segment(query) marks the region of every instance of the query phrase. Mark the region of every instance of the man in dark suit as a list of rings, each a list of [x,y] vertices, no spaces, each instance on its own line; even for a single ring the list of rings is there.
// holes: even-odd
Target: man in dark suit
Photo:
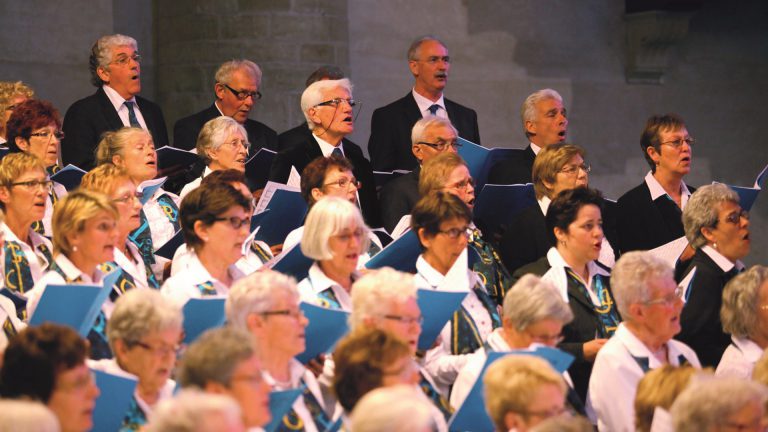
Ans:
[[[92,47],[90,58],[91,81],[98,89],[95,94],[75,102],[66,112],[63,124],[64,138],[61,145],[62,159],[65,164],[73,164],[85,170],[89,170],[94,167],[94,152],[104,132],[116,130],[128,126],[140,127],[150,132],[156,147],[168,145],[168,137],[164,118],[160,107],[151,101],[137,96],[141,89],[140,76],[140,56],[137,51],[137,42],[132,37],[116,34],[101,37]]]
[[[411,136],[412,140],[412,153],[419,165],[412,171],[386,183],[380,191],[380,200],[383,223],[386,230],[391,233],[403,216],[410,214],[413,207],[419,199],[420,195],[418,187],[421,167],[426,161],[443,152],[457,152],[456,142],[458,133],[451,123],[446,119],[430,115],[417,121],[413,128]]]
[[[277,135],[275,131],[262,123],[248,118],[250,112],[256,102],[261,99],[260,89],[261,85],[262,72],[258,65],[248,60],[231,60],[221,65],[215,75],[214,91],[216,98],[213,104],[202,111],[177,121],[174,126],[174,147],[190,150],[195,148],[198,135],[204,124],[215,117],[226,116],[232,117],[246,129],[251,147],[252,154],[262,148],[277,151]]]
[[[444,98],[443,94],[450,68],[450,57],[444,44],[434,37],[426,36],[416,40],[411,46],[408,52],[409,68],[415,79],[414,87],[406,96],[386,106],[376,109],[373,114],[371,124],[371,133],[368,145],[368,149],[374,169],[378,171],[391,171],[396,169],[413,170],[418,166],[417,161],[412,157],[410,136],[413,125],[421,118],[427,115],[435,115],[449,120],[459,132],[459,136],[476,143],[480,143],[476,111]]]
[[[318,157],[328,157],[332,154],[347,158],[353,165],[353,175],[362,185],[358,192],[360,206],[366,222],[370,227],[381,227],[380,217],[373,173],[370,162],[365,158],[360,147],[344,137],[354,131],[353,108],[356,102],[352,99],[351,84],[347,78],[339,80],[323,80],[315,82],[305,89],[301,99],[301,107],[307,121],[307,128],[301,133],[290,134],[279,144],[280,150],[274,158],[270,172],[270,181],[299,185],[290,175],[294,169],[299,175],[311,161]]]
[[[566,110],[563,105],[563,100],[559,93],[551,89],[541,89],[528,96],[522,104],[521,113],[523,128],[530,145],[521,152],[497,163],[491,168],[487,182],[489,184],[525,184],[532,182],[532,168],[535,157],[541,149],[549,145],[565,141],[568,123]]]

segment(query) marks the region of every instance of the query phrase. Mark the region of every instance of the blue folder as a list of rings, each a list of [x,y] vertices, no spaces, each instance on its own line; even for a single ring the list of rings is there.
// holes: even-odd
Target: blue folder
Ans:
[[[454,312],[460,307],[462,302],[468,293],[466,292],[454,292],[418,289],[418,304],[423,318],[422,331],[418,343],[418,349],[422,350],[426,350],[430,348],[445,325],[450,319]]]
[[[155,255],[172,260],[176,251],[185,241],[182,231],[181,229],[175,233],[173,237],[155,251]]]
[[[138,188],[142,189],[141,190],[142,194],[141,202],[142,206],[146,204],[155,193],[159,189],[162,187],[167,179],[167,177],[163,177],[157,179],[149,180],[141,183]]]
[[[51,176],[50,179],[64,186],[67,191],[75,190],[80,184],[83,177],[87,172],[71,164],[69,164]]]
[[[768,175],[768,166],[767,164],[758,175],[753,186],[749,187],[727,185],[739,195],[740,205],[745,211],[750,211]]]
[[[558,349],[546,347],[539,347],[532,351],[521,350],[504,352],[489,352],[480,374],[464,401],[451,418],[448,425],[450,431],[466,431],[470,432],[479,431],[495,431],[493,423],[487,413],[484,402],[484,391],[483,378],[488,367],[497,360],[508,355],[531,355],[541,357],[548,361],[555,370],[562,374],[570,365],[573,361],[573,356]]]
[[[416,262],[421,252],[421,246],[416,233],[410,230],[389,244],[365,264],[365,268],[375,269],[385,267],[390,267],[403,272],[416,273]]]
[[[338,309],[326,308],[308,303],[302,302],[300,307],[309,322],[305,330],[305,338],[306,342],[305,351],[295,357],[304,365],[321,354],[330,352],[338,341],[349,331],[348,321],[349,313]]]
[[[193,342],[203,333],[209,329],[222,326],[226,322],[225,307],[225,299],[214,297],[192,298],[187,301],[183,308],[183,312],[184,320],[183,324],[184,330],[184,343],[189,344]]]
[[[292,276],[299,282],[308,276],[308,272],[314,261],[303,254],[300,247],[300,242],[293,246],[293,247],[279,255],[269,264],[270,268],[281,273]]]
[[[383,187],[387,183],[392,180],[410,172],[410,170],[395,170],[391,171],[373,171],[374,177],[374,182],[377,189]]]
[[[533,187],[531,183],[524,185],[498,185],[486,184],[477,194],[473,215],[476,225],[485,232],[500,232],[499,228],[508,224],[521,212],[527,208],[537,203]]]
[[[281,425],[283,418],[290,410],[293,404],[303,392],[304,386],[299,388],[281,391],[274,391],[270,392],[270,404],[271,421],[263,427],[265,432],[273,432]]]
[[[30,326],[40,325],[45,322],[51,322],[72,327],[83,337],[87,337],[102,306],[108,297],[122,270],[117,269],[104,276],[101,286],[95,285],[81,285],[77,284],[63,285],[53,284],[47,285],[34,312],[29,321]]]
[[[96,400],[93,415],[93,431],[116,431],[120,430],[123,421],[129,409],[137,383],[136,379],[120,376],[97,370],[92,370],[96,379],[96,384],[100,391],[100,395]]]
[[[168,146],[164,146],[156,150],[158,170],[163,170],[177,166],[190,166],[200,159],[196,153],[189,151]]]
[[[277,189],[265,209],[271,210],[264,216],[259,225],[262,227],[256,237],[257,240],[261,240],[271,246],[277,244],[281,244],[289,233],[303,224],[307,209],[307,205],[303,198],[299,192]]]
[[[245,175],[249,186],[252,190],[264,188],[268,180],[271,165],[276,153],[275,151],[265,148],[261,148],[250,158],[245,162]]]
[[[489,149],[467,140],[463,138],[459,137],[457,141],[463,145],[458,149],[458,153],[466,162],[471,175],[475,181],[475,187],[478,191],[486,184],[488,175],[493,165],[499,161],[512,157],[523,151],[519,149],[497,148]]]

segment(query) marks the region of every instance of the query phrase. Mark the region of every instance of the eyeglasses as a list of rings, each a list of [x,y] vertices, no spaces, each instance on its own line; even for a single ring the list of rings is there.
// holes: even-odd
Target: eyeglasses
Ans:
[[[356,229],[355,231],[339,234],[332,236],[344,243],[349,242],[353,237],[357,240],[359,240],[363,237],[364,233],[362,229]]]
[[[11,183],[11,186],[21,186],[25,187],[29,189],[36,189],[40,188],[49,193],[52,189],[53,182],[50,180],[29,180],[31,181],[17,182]]]
[[[335,108],[339,106],[345,101],[350,107],[355,107],[359,102],[353,99],[335,98],[333,99],[316,104],[315,107],[324,106],[330,106]]]
[[[564,340],[564,336],[562,334],[550,335],[541,335],[529,334],[532,341],[548,345],[557,345]]]
[[[750,218],[749,212],[741,208],[738,212],[733,212],[727,216],[724,220],[726,222],[737,226],[741,223],[741,218],[745,218],[748,222]],[[718,224],[716,222],[715,226]]]
[[[248,374],[237,376],[232,376],[231,379],[232,382],[237,381],[245,381],[252,386],[256,387],[263,384],[264,382],[262,375],[259,373],[254,374]]]
[[[262,98],[262,94],[258,91],[247,91],[243,90],[239,91],[233,88],[226,84],[222,83],[225,87],[233,93],[238,100],[242,101],[251,96],[254,101],[258,101]]]
[[[298,309],[299,310],[289,310],[278,310],[261,312],[260,315],[267,316],[287,316],[295,319],[299,319],[305,316],[302,310]]]
[[[584,163],[580,165],[567,165],[562,168],[560,172],[566,175],[573,175],[578,173],[578,170],[582,170],[586,173],[591,172],[591,165]]]
[[[661,142],[661,144],[665,144],[671,146],[676,149],[680,148],[684,143],[689,145],[687,146],[693,146],[695,143],[695,139],[691,137],[686,137],[684,138],[680,138],[676,140],[671,141]]]
[[[475,186],[475,182],[473,178],[471,177],[468,178],[460,181],[452,185],[450,185],[446,188],[453,188],[465,190],[471,185],[473,187]]]
[[[175,355],[179,353],[181,346],[179,345],[175,345],[171,346],[167,345],[163,345],[156,347],[154,347],[151,345],[143,342],[137,341],[132,343],[132,345],[138,346],[146,350],[159,357],[164,357],[171,354]]]
[[[247,141],[239,139],[234,139],[233,141],[227,142],[223,144],[226,145],[236,151],[241,147],[245,148],[246,152],[250,151],[251,144]]]
[[[86,374],[83,374],[70,382],[66,383],[56,384],[56,390],[66,392],[74,392],[81,391],[91,385],[95,383],[96,379],[95,373],[89,370]]]
[[[670,306],[674,305],[678,300],[681,300],[682,294],[683,289],[681,287],[677,287],[673,293],[659,299],[651,300],[643,302],[642,304],[647,305],[653,305],[657,304],[661,305]]]
[[[38,137],[42,138],[47,141],[48,139],[49,141],[52,136],[54,136],[59,140],[60,140],[64,139],[65,135],[65,133],[59,130],[51,132],[52,131],[47,131],[32,133],[30,133],[30,137]]]
[[[137,63],[141,63],[141,57],[138,53],[134,53],[132,56],[122,55],[119,56],[109,64],[117,64],[121,66],[128,65],[131,59]]]
[[[250,227],[250,218],[246,217],[241,219],[242,218],[234,217],[224,217],[214,218],[214,222],[224,221],[228,221],[233,229],[240,229],[243,225]]]
[[[443,234],[447,236],[452,239],[456,239],[463,235],[467,239],[471,236],[471,231],[469,227],[465,227],[463,228],[453,228],[446,230],[438,230],[438,233]]]
[[[423,316],[419,315],[418,317],[413,317],[398,315],[384,315],[383,318],[386,319],[400,322],[401,323],[407,325],[418,323],[419,325],[423,324],[424,320]]]
[[[141,202],[141,201],[144,196],[145,195],[141,192],[137,191],[131,194],[127,194],[121,197],[112,199],[113,202],[124,204],[132,202],[134,200]]]
[[[445,63],[449,63],[452,61],[451,60],[450,56],[431,56],[424,60],[420,60],[427,63],[428,63],[432,65],[436,64],[441,61]]]
[[[341,189],[347,188],[351,183],[356,189],[360,189],[362,187],[362,183],[358,181],[353,177],[350,179],[346,177],[342,177],[335,181],[330,182],[322,185],[323,186],[337,186]]]
[[[416,143],[419,144],[426,145],[440,152],[446,150],[450,146],[456,149],[461,148],[462,144],[456,140],[447,141],[439,139],[437,143],[433,143],[420,141]]]

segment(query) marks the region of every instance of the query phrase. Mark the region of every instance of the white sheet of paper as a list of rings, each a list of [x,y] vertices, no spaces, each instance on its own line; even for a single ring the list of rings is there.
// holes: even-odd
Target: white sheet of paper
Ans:
[[[291,191],[300,192],[299,187],[295,187],[276,182],[268,181],[257,204],[253,214],[258,214],[262,212],[266,209],[274,194],[276,190],[284,190]]]
[[[688,244],[687,239],[683,236],[659,247],[649,250],[651,254],[663,260],[670,265],[670,267],[674,268],[679,258]]]
[[[397,239],[410,229],[410,222],[411,216],[408,214],[403,216],[395,227],[390,234],[393,240]]]
[[[289,177],[287,183],[288,186],[292,186],[298,188],[300,188],[301,177],[299,173],[296,169],[294,165],[293,167],[292,165]]]

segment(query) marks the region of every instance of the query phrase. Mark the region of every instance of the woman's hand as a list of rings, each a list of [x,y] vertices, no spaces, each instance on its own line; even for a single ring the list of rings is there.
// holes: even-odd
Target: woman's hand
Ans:
[[[585,360],[590,362],[594,362],[597,354],[604,345],[609,339],[601,339],[597,338],[583,344],[583,352]]]

